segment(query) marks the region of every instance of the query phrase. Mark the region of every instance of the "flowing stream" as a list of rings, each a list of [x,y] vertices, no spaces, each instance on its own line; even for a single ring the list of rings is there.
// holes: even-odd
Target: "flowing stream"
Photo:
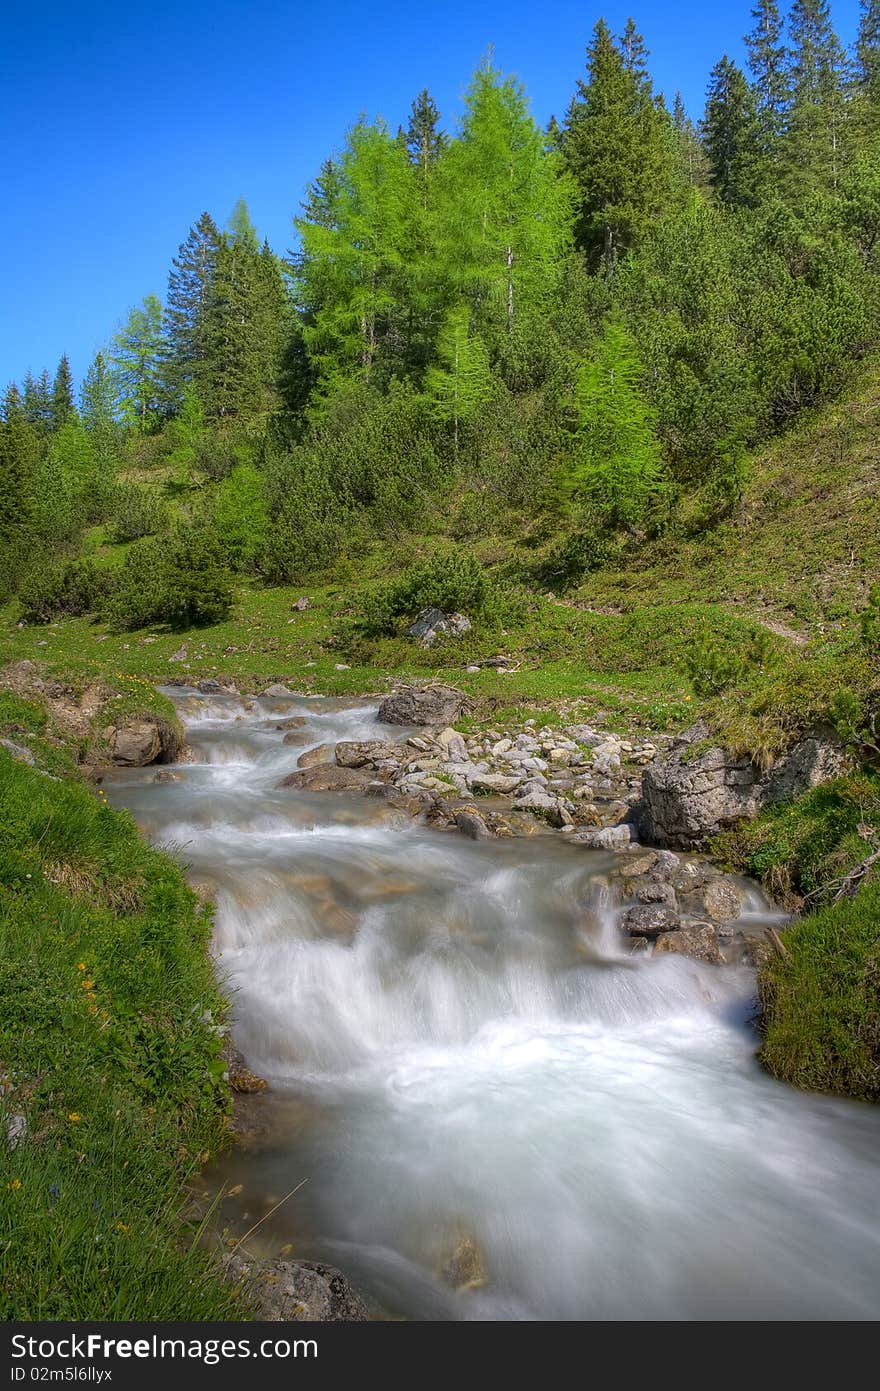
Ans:
[[[238,699],[174,691],[196,761],[174,769],[175,781],[156,781],[155,768],[118,772],[104,783],[114,804],[128,807],[151,839],[172,848],[217,897],[216,952],[221,973],[234,993],[235,1042],[272,1089],[257,1101],[265,1133],[256,1149],[234,1151],[210,1180],[243,1186],[242,1197],[224,1203],[225,1218],[241,1233],[304,1179],[303,1185],[260,1229],[248,1246],[271,1253],[290,1243],[296,1255],[335,1263],[391,1316],[439,1319],[875,1319],[880,1301],[879,1108],[799,1093],[765,1076],[755,1059],[753,976],[746,968],[705,966],[678,956],[632,957],[615,927],[607,877],[613,858],[546,834],[481,844],[414,824],[377,797],[276,788],[305,748],[322,742],[382,736],[373,706],[327,699],[261,700],[246,711]],[[285,745],[277,721],[303,715],[302,743]],[[754,890],[748,912],[771,916]]]

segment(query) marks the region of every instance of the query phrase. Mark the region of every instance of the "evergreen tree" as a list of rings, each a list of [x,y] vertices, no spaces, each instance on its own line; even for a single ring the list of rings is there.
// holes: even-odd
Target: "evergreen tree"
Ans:
[[[674,181],[675,150],[668,136],[668,118],[654,104],[648,77],[643,70],[643,52],[632,33],[629,37],[630,56],[622,54],[604,20],[596,24],[587,54],[587,81],[580,80],[565,121],[562,146],[564,157],[581,193],[577,235],[580,245],[603,263],[608,278],[621,254],[637,242],[640,235],[669,203]]]
[[[428,90],[424,88],[412,103],[409,123],[405,136],[406,147],[410,158],[420,173],[423,183],[426,183],[430,173],[446,144],[446,136],[438,129],[440,117],[438,109]]]
[[[797,203],[817,189],[836,189],[848,155],[846,122],[845,55],[832,24],[828,0],[793,0],[789,19],[790,43],[790,78],[792,97],[785,152],[786,182],[790,196]]]
[[[39,378],[35,378],[29,370],[26,374],[22,401],[25,420],[30,426],[40,434],[46,434],[50,431],[52,423],[52,390],[48,371],[43,370]]]
[[[650,81],[648,65],[649,52],[642,35],[638,32],[634,20],[629,17],[620,40],[620,46],[626,71],[632,76],[640,87],[650,96]]]
[[[757,101],[757,112],[765,150],[770,151],[783,132],[790,98],[787,64],[787,52],[783,37],[783,22],[776,0],[757,0],[751,14],[755,24],[745,39],[748,54],[748,64],[753,80]]]
[[[4,401],[4,419],[0,427],[0,596],[4,599],[14,592],[29,548],[28,540],[37,490],[37,475],[41,453],[39,432],[28,421],[22,398],[17,388],[9,388]]]
[[[118,407],[112,373],[104,353],[99,350],[90,366],[83,381],[80,396],[80,416],[86,428],[96,432],[113,429]]]
[[[220,234],[211,216],[204,211],[192,228],[173,261],[169,279],[163,326],[165,338],[165,378],[168,395],[175,403],[180,401],[185,385],[191,381],[203,390],[207,356],[206,325],[220,241]]]
[[[680,92],[675,93],[672,122],[679,177],[688,187],[696,189],[707,189],[711,182],[711,166],[697,127],[688,115]]]
[[[58,365],[52,389],[51,408],[52,429],[58,431],[75,413],[73,379],[68,356],[63,354]]]
[[[620,322],[613,318],[606,324],[591,360],[580,365],[576,381],[575,402],[578,419],[574,456],[563,483],[577,506],[597,507],[615,525],[633,526],[640,522],[663,483],[660,448],[651,414],[639,388],[640,366],[634,344]]]
[[[880,0],[861,0],[861,13],[856,48],[856,76],[859,86],[876,102],[880,101]]]
[[[222,419],[249,419],[273,410],[277,402],[276,387],[281,365],[287,314],[287,298],[280,263],[266,243],[260,247],[245,204],[241,199],[230,222],[231,231],[222,238],[218,247],[205,326],[205,365],[200,391],[207,416]]]
[[[712,172],[712,181],[722,201],[733,206],[753,206],[759,199],[762,168],[761,153],[754,94],[741,70],[725,55],[714,67],[711,74],[703,123],[703,137]]]
[[[157,297],[148,294],[140,306],[133,307],[126,321],[112,340],[111,358],[117,395],[124,418],[143,433],[157,425],[162,412],[163,392],[164,342],[162,332],[162,306]]]

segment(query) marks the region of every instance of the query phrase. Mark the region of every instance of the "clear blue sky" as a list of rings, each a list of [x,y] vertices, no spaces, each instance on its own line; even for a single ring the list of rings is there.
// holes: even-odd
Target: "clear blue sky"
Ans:
[[[0,133],[6,213],[0,226],[0,387],[69,353],[77,379],[132,305],[151,292],[164,297],[168,266],[190,225],[204,208],[224,223],[239,195],[246,196],[257,228],[279,252],[292,244],[291,220],[308,181],[360,113],[383,116],[393,128],[406,120],[411,98],[427,85],[451,128],[470,74],[491,43],[497,65],[524,81],[539,122],[565,111],[593,24],[602,14],[617,33],[631,11],[650,48],[654,83],[670,97],[679,87],[693,116],[700,114],[709,69],[724,51],[741,61],[752,0],[636,0],[590,5],[580,0],[454,0],[420,4],[415,0],[273,0],[81,1],[8,7],[0,52]],[[843,42],[853,42],[859,0],[835,0],[834,17]]]

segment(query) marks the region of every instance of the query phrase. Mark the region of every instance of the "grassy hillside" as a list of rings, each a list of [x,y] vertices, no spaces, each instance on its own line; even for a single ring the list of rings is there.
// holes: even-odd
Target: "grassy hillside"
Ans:
[[[224,1010],[207,952],[211,918],[186,885],[179,866],[141,841],[129,816],[112,811],[74,772],[78,749],[69,747],[43,707],[6,694],[0,704],[0,732],[31,750],[39,766],[27,766],[0,747],[0,1123],[9,1139],[0,1186],[0,1227],[15,1238],[0,1244],[0,1309],[6,1318],[210,1319],[237,1317],[240,1304],[195,1243],[197,1233],[183,1221],[187,1177],[225,1140],[228,1094],[220,1052]]]

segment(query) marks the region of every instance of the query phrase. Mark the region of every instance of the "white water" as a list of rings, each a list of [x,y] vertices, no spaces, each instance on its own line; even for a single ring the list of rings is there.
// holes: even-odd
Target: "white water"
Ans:
[[[247,715],[236,700],[180,696],[197,762],[178,768],[179,782],[156,784],[151,769],[118,775],[106,787],[157,841],[171,846],[218,895],[217,958],[235,994],[235,1035],[252,1068],[272,1083],[263,1103],[270,1138],[259,1152],[232,1155],[222,1176],[243,1184],[241,1230],[304,1178],[304,1187],[259,1232],[266,1251],[291,1241],[299,1254],[331,1260],[390,1312],[418,1318],[537,1319],[875,1319],[880,1295],[880,1216],[877,1199],[880,1110],[799,1093],[767,1078],[756,1062],[751,973],[668,956],[652,961],[623,953],[605,878],[613,859],[545,835],[483,845],[414,825],[375,798],[276,789],[305,746],[342,738],[377,737],[374,708],[327,700],[263,701]],[[438,1273],[463,1235],[479,1243],[489,1278],[481,1289],[453,1291]],[[276,719],[299,712],[308,718],[306,743],[284,747]],[[768,911],[752,893],[749,917]]]

